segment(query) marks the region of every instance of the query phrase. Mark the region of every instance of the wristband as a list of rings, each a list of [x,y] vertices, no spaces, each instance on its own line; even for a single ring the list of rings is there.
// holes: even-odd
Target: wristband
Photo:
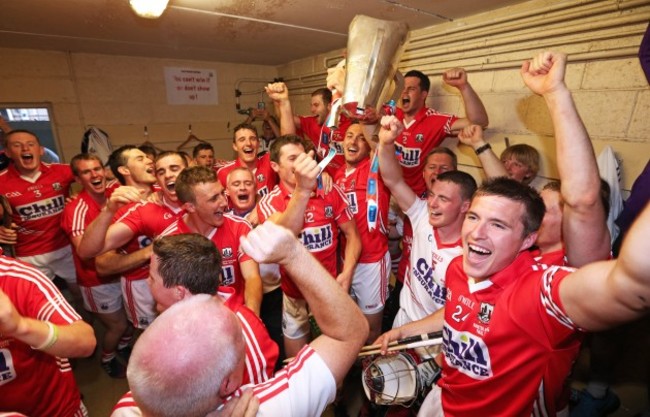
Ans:
[[[483,145],[476,149],[475,148],[475,153],[477,156],[489,149],[491,149],[491,145],[488,143],[487,143]]]
[[[58,327],[55,325],[47,321],[44,322],[48,327],[48,335],[46,340],[40,345],[36,347],[32,346],[32,349],[37,350],[45,350],[53,346],[57,342],[58,338]]]

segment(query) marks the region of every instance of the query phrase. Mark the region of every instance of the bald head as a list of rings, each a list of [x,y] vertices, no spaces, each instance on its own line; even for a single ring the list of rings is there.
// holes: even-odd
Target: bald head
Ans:
[[[145,415],[150,417],[185,416],[204,416],[219,406],[222,385],[238,367],[243,360],[245,349],[240,326],[234,314],[228,310],[218,298],[207,295],[196,295],[173,305],[158,317],[137,341],[130,359],[127,376],[134,398]]]

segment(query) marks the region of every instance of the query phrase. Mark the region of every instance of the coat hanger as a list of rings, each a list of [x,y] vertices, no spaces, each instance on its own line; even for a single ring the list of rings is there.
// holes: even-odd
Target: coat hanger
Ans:
[[[157,146],[149,140],[149,135],[148,128],[145,124],[143,133],[144,137],[144,142],[141,143],[141,146],[149,146],[155,149],[158,154],[164,150]]]
[[[188,127],[188,135],[187,139],[178,146],[177,146],[176,150],[179,151],[183,148],[187,146],[192,140],[196,141],[200,143],[208,143],[204,141],[195,136],[192,132],[192,127],[191,123]]]

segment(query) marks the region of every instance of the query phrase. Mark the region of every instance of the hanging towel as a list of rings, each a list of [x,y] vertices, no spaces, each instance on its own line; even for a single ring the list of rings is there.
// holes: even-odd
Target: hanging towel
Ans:
[[[615,222],[620,213],[623,209],[623,202],[620,183],[621,179],[621,175],[620,166],[616,158],[613,150],[611,146],[606,146],[597,158],[597,162],[600,176],[609,184],[610,190],[610,208],[607,223],[611,237],[611,242],[614,242],[618,235],[619,229]]]

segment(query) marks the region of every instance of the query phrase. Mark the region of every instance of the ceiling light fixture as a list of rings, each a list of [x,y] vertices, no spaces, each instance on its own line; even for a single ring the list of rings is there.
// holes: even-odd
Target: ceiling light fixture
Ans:
[[[134,10],[137,15],[144,18],[153,19],[159,18],[165,10],[168,4],[169,0],[129,0],[131,8]]]

